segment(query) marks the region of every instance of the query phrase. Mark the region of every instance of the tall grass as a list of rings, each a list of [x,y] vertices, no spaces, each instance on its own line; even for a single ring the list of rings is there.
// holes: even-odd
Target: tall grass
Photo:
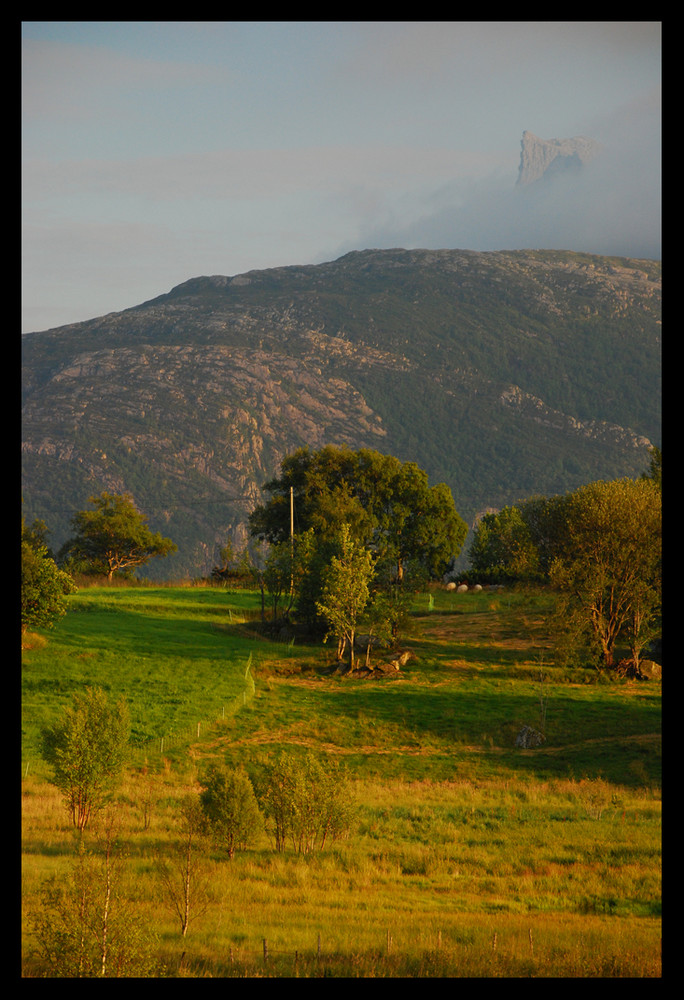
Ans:
[[[127,859],[126,904],[145,916],[170,967],[176,968],[185,951],[185,974],[219,976],[296,974],[301,975],[488,975],[659,975],[660,946],[660,802],[653,793],[623,793],[621,801],[612,801],[598,818],[582,782],[567,781],[521,789],[501,781],[476,788],[466,783],[360,783],[356,791],[363,808],[351,839],[315,855],[277,854],[267,836],[230,861],[216,849],[208,847],[203,862],[210,875],[213,902],[182,941],[170,912],[162,904],[152,862],[155,851],[173,841],[178,798],[194,786],[168,772],[151,776],[151,821],[146,828],[140,779],[131,780],[116,802]],[[65,868],[76,847],[50,787],[26,783],[24,830],[24,900],[30,912],[41,878]]]
[[[660,975],[661,901],[660,685],[578,683],[552,666],[544,623],[545,597],[474,595],[470,603],[439,592],[429,614],[416,598],[415,631],[408,642],[416,657],[396,679],[380,682],[344,681],[324,671],[326,650],[264,640],[252,625],[258,596],[203,588],[95,588],[72,596],[73,607],[44,645],[25,651],[22,779],[24,944],[24,976],[40,974],[31,922],[45,878],[68,872],[77,847],[67,814],[35,755],[39,721],[52,719],[80,686],[99,684],[128,697],[137,734],[153,733],[153,740],[139,739],[133,766],[114,803],[126,871],[119,888],[122,905],[144,918],[169,975],[195,977],[650,977]],[[209,907],[183,940],[155,876],[154,857],[178,840],[177,807],[183,795],[198,791],[197,777],[210,759],[243,764],[255,780],[281,749],[337,756],[354,780],[358,812],[351,836],[309,856],[276,852],[268,830],[230,861],[213,845],[204,846],[200,860],[212,887]],[[544,663],[547,742],[532,752],[515,749],[517,726],[540,721],[539,663]],[[256,695],[229,718],[221,718],[221,705],[240,694],[251,655]],[[171,720],[189,732],[162,752],[158,739]],[[196,718],[215,719],[197,738]]]

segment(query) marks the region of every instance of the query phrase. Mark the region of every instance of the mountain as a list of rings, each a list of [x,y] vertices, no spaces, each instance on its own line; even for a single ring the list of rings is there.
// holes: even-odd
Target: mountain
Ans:
[[[592,160],[600,151],[600,144],[591,138],[580,136],[571,138],[542,140],[526,129],[521,139],[521,155],[517,185],[525,185],[544,179],[549,179],[562,173],[579,170]]]
[[[141,305],[97,319],[23,336],[23,510],[26,520],[44,519],[56,550],[69,534],[69,519],[100,491],[131,492],[153,528],[174,539],[179,553],[146,568],[150,578],[206,574],[217,561],[218,548],[231,536],[238,547],[247,539],[245,520],[284,456],[299,446],[365,446],[420,464],[434,481],[450,485],[460,514],[470,523],[478,512],[538,494],[561,493],[594,479],[638,475],[648,467],[648,448],[660,442],[660,346],[661,268],[658,262],[557,251],[395,250],[354,251],[333,262],[194,278]]]

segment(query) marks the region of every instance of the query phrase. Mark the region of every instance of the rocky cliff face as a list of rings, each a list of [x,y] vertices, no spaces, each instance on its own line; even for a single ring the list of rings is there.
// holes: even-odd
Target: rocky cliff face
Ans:
[[[209,573],[228,536],[240,547],[246,540],[246,519],[284,456],[299,447],[329,444],[367,447],[418,463],[434,481],[450,485],[460,514],[470,522],[476,512],[540,493],[558,493],[593,479],[638,474],[647,467],[649,443],[660,443],[660,267],[655,263],[540,250],[499,253],[395,250],[351,253],[333,263],[192,279],[156,299],[120,313],[24,338],[23,477],[24,515],[45,520],[56,548],[68,537],[70,517],[100,491],[131,492],[152,526],[177,542],[179,553],[148,568],[150,576]]]
[[[521,157],[517,185],[526,185],[542,179],[550,179],[559,174],[580,169],[591,161],[600,151],[600,145],[595,140],[582,136],[564,139],[555,139],[542,140],[529,131],[524,131],[521,142]]]

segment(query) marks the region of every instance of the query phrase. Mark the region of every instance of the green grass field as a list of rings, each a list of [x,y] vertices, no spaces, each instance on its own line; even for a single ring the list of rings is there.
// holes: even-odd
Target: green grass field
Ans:
[[[35,638],[23,655],[22,779],[23,823],[24,976],[39,975],[32,925],[44,879],[67,872],[74,859],[75,835],[38,752],[39,728],[55,719],[77,690],[96,685],[129,701],[133,732],[133,764],[114,804],[127,861],[120,891],[127,907],[141,917],[173,976],[650,977],[661,976],[661,687],[659,682],[607,682],[594,672],[554,667],[547,595],[520,590],[457,595],[440,590],[416,596],[411,631],[403,645],[415,655],[400,673],[380,680],[341,678],[328,671],[333,651],[327,646],[264,639],[258,627],[258,594],[201,587],[96,587],[71,596],[69,613],[54,629]],[[178,801],[211,760],[243,765],[255,777],[282,749],[336,758],[352,778],[359,812],[350,837],[313,854],[276,853],[267,833],[231,861],[212,850],[202,859],[211,889],[207,911],[196,918],[184,939],[155,882],[154,853],[174,841]],[[531,751],[514,747],[522,725],[545,729],[546,743]]]

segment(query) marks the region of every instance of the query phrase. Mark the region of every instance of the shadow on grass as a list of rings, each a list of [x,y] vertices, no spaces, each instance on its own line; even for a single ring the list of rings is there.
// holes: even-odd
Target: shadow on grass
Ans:
[[[487,678],[480,684],[468,682],[467,692],[459,686],[420,688],[403,683],[386,684],[345,679],[334,686],[317,689],[309,710],[318,722],[319,743],[337,744],[348,758],[376,765],[379,773],[440,775],[440,780],[471,757],[478,757],[480,769],[488,758],[493,768],[530,774],[538,781],[556,777],[599,776],[628,783],[661,785],[660,699],[623,697],[619,689],[554,691],[549,702],[545,744],[533,750],[520,750],[514,743],[523,725],[541,729],[539,693],[534,685],[516,681],[515,689]]]

